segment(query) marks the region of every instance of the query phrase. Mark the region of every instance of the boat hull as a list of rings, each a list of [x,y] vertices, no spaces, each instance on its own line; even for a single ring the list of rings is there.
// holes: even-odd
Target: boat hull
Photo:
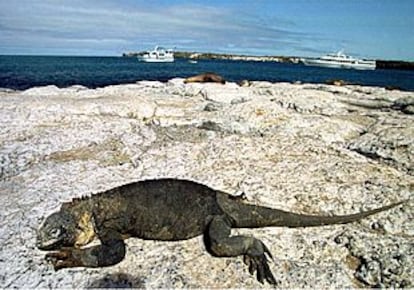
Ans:
[[[331,61],[327,61],[318,59],[302,59],[301,61],[304,65],[309,66],[314,66],[332,68],[352,69],[363,70],[375,70],[376,66],[375,62],[366,62],[344,63]]]
[[[159,63],[170,63],[174,62],[174,58],[157,59],[155,58],[138,58],[138,61],[142,62]]]

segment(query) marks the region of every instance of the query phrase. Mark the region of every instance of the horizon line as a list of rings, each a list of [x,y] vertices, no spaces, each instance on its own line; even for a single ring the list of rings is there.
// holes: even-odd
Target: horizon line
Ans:
[[[0,53],[0,56],[31,56],[54,57],[121,57],[119,58],[125,57],[129,57],[122,55],[128,53],[137,53],[142,51],[126,51],[119,54],[60,54],[38,53]],[[257,58],[263,57],[298,58],[313,58],[315,57],[305,56],[283,55],[256,55],[252,54],[230,53],[208,52],[196,51],[178,50],[173,53],[190,53],[209,54],[227,56],[253,57],[259,57]],[[399,62],[414,63],[414,60],[394,59],[371,59],[373,60],[380,61]]]

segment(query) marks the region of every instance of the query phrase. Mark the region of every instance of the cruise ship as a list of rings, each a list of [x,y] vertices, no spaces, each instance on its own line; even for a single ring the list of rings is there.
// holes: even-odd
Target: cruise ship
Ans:
[[[303,63],[308,66],[316,66],[334,68],[354,69],[363,70],[375,70],[376,66],[376,61],[372,60],[360,59],[347,55],[340,51],[340,52],[328,54],[319,58],[303,58],[299,60]]]
[[[147,51],[137,56],[138,60],[144,62],[174,62],[174,53],[172,49],[166,49],[162,47],[157,46],[151,51]]]

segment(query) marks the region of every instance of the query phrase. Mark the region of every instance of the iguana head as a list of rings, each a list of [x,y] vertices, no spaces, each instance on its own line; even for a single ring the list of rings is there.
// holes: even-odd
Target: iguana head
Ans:
[[[68,211],[64,207],[59,211],[54,213],[47,217],[39,229],[37,235],[37,247],[42,250],[55,250],[64,247],[81,247],[91,242],[96,236],[94,220],[91,214],[87,211],[77,212]]]
[[[60,211],[54,213],[47,217],[39,229],[37,233],[37,240],[36,244],[39,249],[44,250],[55,250],[67,246],[72,246],[75,244],[77,235],[77,223],[75,219],[69,212],[65,211]]]

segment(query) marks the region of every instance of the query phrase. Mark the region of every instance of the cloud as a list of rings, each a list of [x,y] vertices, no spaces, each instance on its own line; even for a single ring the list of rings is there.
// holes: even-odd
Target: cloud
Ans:
[[[40,1],[23,0],[19,1],[0,1],[0,52],[16,49],[32,51],[37,49],[46,53],[59,53],[63,51],[75,54],[93,50],[98,54],[118,54],[123,51],[146,49],[156,44],[175,46],[179,49],[247,53],[270,54],[282,46],[301,47],[304,34],[294,30],[294,23],[276,18],[260,18],[237,9],[197,4],[172,4],[158,5],[133,2],[96,0],[87,1],[73,0],[46,0]]]

